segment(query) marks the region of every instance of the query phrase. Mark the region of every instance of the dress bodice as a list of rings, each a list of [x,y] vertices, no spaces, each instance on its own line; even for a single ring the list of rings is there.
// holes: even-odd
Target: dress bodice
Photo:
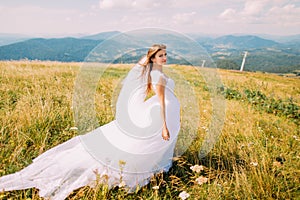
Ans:
[[[168,91],[172,93],[174,92],[175,84],[174,80],[167,76],[162,72],[157,70],[152,70],[151,72],[151,76],[153,88],[156,94],[156,86],[159,82],[161,77],[162,78],[165,80],[165,91]]]

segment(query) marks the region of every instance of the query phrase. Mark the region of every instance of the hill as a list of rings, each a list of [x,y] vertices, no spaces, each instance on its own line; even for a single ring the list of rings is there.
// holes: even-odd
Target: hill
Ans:
[[[24,41],[29,39],[33,37],[27,36],[29,35],[14,34],[0,33],[0,46],[8,45],[11,44]]]
[[[213,70],[202,68],[197,71],[194,67],[173,65],[164,67],[164,72],[176,82],[175,93],[179,99],[181,108],[181,127],[175,153],[180,152],[180,147],[185,144],[189,147],[180,156],[176,156],[170,169],[167,173],[160,173],[153,177],[149,184],[129,194],[124,187],[113,187],[110,191],[106,185],[102,185],[100,181],[107,182],[107,175],[112,168],[108,166],[104,171],[95,171],[96,188],[82,187],[72,193],[68,199],[179,199],[179,194],[183,191],[189,193],[192,199],[299,199],[299,173],[300,165],[299,160],[300,144],[299,128],[300,108],[300,78],[289,78],[272,74],[248,72],[242,73],[230,70],[217,70],[223,84],[216,92],[224,94],[224,98],[219,98],[215,100],[203,74]],[[27,61],[0,62],[0,128],[1,132],[0,165],[0,176],[10,174],[25,168],[40,154],[80,134],[77,129],[78,123],[74,105],[75,88],[81,85],[83,89],[90,87],[91,79],[76,82],[82,63],[70,63]],[[118,93],[120,84],[132,65],[111,65],[104,71],[92,69],[93,75],[99,72],[100,80],[96,79],[94,93],[89,93],[87,99],[93,103],[91,107],[96,116],[87,116],[85,123],[89,124],[89,118],[94,117],[100,126],[108,123],[115,119],[114,99]],[[0,199],[23,199],[40,200],[36,188],[9,192],[0,191]],[[214,147],[203,157],[199,157],[199,150],[207,142]],[[186,84],[193,91],[192,95],[182,87]],[[215,135],[208,134],[215,130],[219,136],[215,139]],[[222,115],[217,114],[221,110],[227,113]],[[193,94],[195,101],[190,100]],[[221,128],[215,128],[222,124]]]
[[[89,36],[80,37],[83,39],[99,40],[104,40],[108,38],[112,37],[121,33],[122,32],[116,31],[112,31],[108,32],[104,32],[92,35],[87,35]]]
[[[176,35],[165,32],[158,33],[156,32],[142,32],[134,34],[128,33],[121,34],[117,31],[112,31],[76,38],[66,37],[68,38],[53,38],[51,39],[37,38],[2,46],[0,46],[0,60],[22,60],[20,59],[60,61],[68,62],[72,61],[81,62],[85,61],[86,56],[98,45],[103,42],[111,48],[104,50],[99,53],[95,53],[94,58],[100,62],[127,63],[136,62],[146,51],[144,45],[149,46],[156,41],[156,43],[166,43],[169,49],[176,49],[176,54],[169,52],[169,63],[188,64],[190,63],[181,57],[196,56],[200,47],[192,47],[198,48],[196,52],[190,48],[191,44],[188,43],[187,38],[180,35]],[[245,70],[250,71],[258,71],[282,73],[290,72],[299,69],[300,61],[300,42],[300,38],[296,36],[285,37],[285,43],[283,43],[253,35],[227,35],[215,38],[204,35],[199,35],[195,34],[190,36],[196,40],[195,45],[199,45],[203,47],[202,53],[206,51],[206,55],[211,57],[217,64],[217,68],[236,69],[238,70],[245,50],[249,52],[245,66]],[[107,41],[108,37],[112,39]]]
[[[85,60],[84,59],[93,48],[98,45],[99,41],[84,39],[69,38],[51,39],[35,38],[37,39],[32,39],[0,47],[0,54],[1,60],[19,60],[23,59],[36,60],[45,60],[60,61],[69,62],[73,61],[77,62]]]
[[[258,48],[269,47],[273,47],[280,44],[274,41],[261,38],[257,36],[249,35],[243,36],[239,36],[227,35],[225,36],[219,37],[215,39],[208,42],[204,43],[204,46],[211,46],[211,48],[215,48],[219,49],[221,48],[234,49],[247,49]]]
[[[244,70],[249,71],[258,71],[280,73],[285,73],[292,72],[295,70],[300,69],[300,43],[295,42],[293,43],[281,43],[255,36],[250,35],[246,36],[237,36],[230,35],[226,36],[219,37],[203,43],[203,45],[210,53],[212,57],[216,62],[219,68],[230,69],[234,69],[238,70],[242,62],[243,56],[246,50],[248,54],[246,61]]]

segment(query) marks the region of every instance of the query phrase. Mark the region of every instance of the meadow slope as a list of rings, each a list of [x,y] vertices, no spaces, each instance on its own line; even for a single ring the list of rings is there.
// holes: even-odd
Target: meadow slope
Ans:
[[[180,192],[185,191],[190,194],[189,199],[297,199],[300,195],[300,135],[299,131],[300,101],[300,79],[278,76],[273,74],[217,70],[224,85],[218,89],[220,93],[224,95],[226,101],[224,125],[218,140],[212,150],[203,158],[198,158],[198,151],[204,138],[210,126],[213,109],[210,92],[200,72],[193,67],[172,65],[166,67],[166,73],[170,75],[175,72],[185,79],[194,91],[200,116],[190,116],[190,119],[199,119],[198,127],[191,127],[197,130],[196,138],[182,156],[175,158],[173,166],[168,173],[160,174],[152,178],[150,184],[131,194],[127,194],[124,188],[115,188],[109,191],[106,186],[100,184],[95,188],[83,187],[70,194],[69,199],[179,199]],[[0,155],[1,159],[0,168],[0,176],[15,172],[30,164],[34,158],[43,152],[77,135],[72,109],[72,101],[76,77],[80,71],[81,63],[39,62],[21,61],[19,62],[0,62]],[[132,65],[111,65],[102,75],[96,89],[95,104],[98,124],[102,125],[114,119],[114,106],[116,95],[122,80]],[[0,199],[39,199],[37,189],[26,190],[0,193]],[[184,122],[180,134],[189,136],[189,123]],[[199,172],[194,172],[190,167],[195,165],[202,165],[203,169]],[[186,102],[180,102],[183,107]]]

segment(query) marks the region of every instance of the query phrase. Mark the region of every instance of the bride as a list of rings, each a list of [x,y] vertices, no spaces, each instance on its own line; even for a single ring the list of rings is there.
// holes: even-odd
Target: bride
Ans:
[[[33,163],[22,170],[13,174],[7,175],[0,178],[0,191],[8,191],[25,189],[34,187],[39,189],[39,195],[48,199],[64,199],[74,190],[84,186],[95,186],[97,181],[101,183],[106,184],[111,188],[120,185],[124,185],[129,191],[134,191],[137,186],[143,186],[149,183],[150,178],[156,173],[164,171],[168,171],[172,164],[173,153],[180,127],[180,105],[174,93],[174,81],[163,73],[163,66],[167,60],[166,45],[153,44],[149,49],[147,55],[134,66],[127,75],[123,82],[123,85],[119,95],[116,107],[116,119],[84,135],[77,136],[45,152],[33,160]],[[151,91],[155,92],[153,96],[149,95]]]

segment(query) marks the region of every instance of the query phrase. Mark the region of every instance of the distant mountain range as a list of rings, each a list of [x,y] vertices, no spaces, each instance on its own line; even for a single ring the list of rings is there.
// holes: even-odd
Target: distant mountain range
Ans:
[[[251,49],[256,48],[273,47],[278,45],[280,44],[276,42],[271,40],[265,39],[255,36],[252,35],[240,36],[227,35],[211,40],[213,41],[204,42],[204,45],[207,46],[211,45],[213,49],[214,48],[218,48],[237,49]]]
[[[31,39],[31,37],[27,35],[15,34],[10,34],[0,33],[0,46],[2,46],[15,43],[30,39]]]
[[[130,35],[122,34],[116,30],[112,32],[105,32],[97,34],[74,38],[75,37],[55,38],[30,38],[20,35],[0,34],[0,60],[20,60],[24,59],[35,60],[45,60],[69,62],[73,61],[80,62],[86,61],[86,57],[92,53],[94,57],[102,58],[102,60],[95,60],[101,62],[115,62],[132,63],[139,59],[141,55],[145,53],[145,49],[141,49],[140,52],[132,52],[126,56],[115,55],[117,51],[121,54],[130,50],[139,48],[144,42],[148,42],[150,46],[152,41],[158,41],[167,44],[168,47],[179,49],[180,53],[188,54],[192,54],[189,49],[185,38],[167,33],[143,35]],[[219,68],[238,69],[245,51],[249,53],[245,66],[245,70],[255,71],[278,72],[290,72],[300,68],[300,35],[282,37],[270,36],[244,35],[229,35],[214,37],[194,34],[189,36],[205,49],[217,64]],[[105,44],[108,38],[120,38],[110,43],[105,50],[96,53],[92,51],[100,44]],[[185,64],[171,52],[169,62]]]
[[[79,61],[77,62],[83,61],[85,57],[97,44],[96,42],[91,40],[70,38],[54,39],[49,39],[38,38],[34,39],[31,39],[24,41],[0,47],[0,60],[19,60],[23,59],[36,60],[42,60],[63,61],[68,62],[75,61]]]

